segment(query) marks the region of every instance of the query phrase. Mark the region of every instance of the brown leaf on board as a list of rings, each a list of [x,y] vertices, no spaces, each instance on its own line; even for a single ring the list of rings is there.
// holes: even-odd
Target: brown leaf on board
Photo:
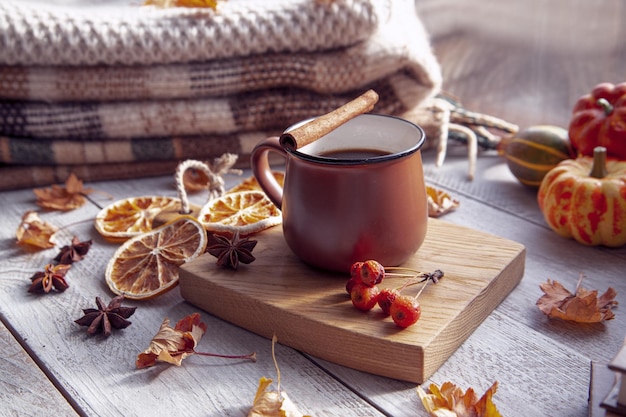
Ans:
[[[588,290],[580,286],[585,275],[581,274],[573,294],[557,281],[553,281],[549,279],[544,283],[539,285],[544,294],[536,303],[537,307],[550,318],[557,318],[582,323],[594,323],[614,319],[614,314],[611,308],[619,304],[615,299],[617,293],[611,286],[598,298],[598,290]]]
[[[64,187],[57,185],[53,185],[49,188],[44,188],[34,189],[33,191],[37,198],[37,205],[44,208],[55,210],[69,211],[78,208],[85,204],[86,200],[84,196],[92,192],[92,189],[83,187],[83,182],[72,173],[67,179]]]
[[[483,395],[480,399],[472,388],[468,388],[465,392],[453,383],[449,382],[444,382],[440,387],[435,384],[429,385],[429,392],[427,394],[421,386],[417,386],[417,393],[424,407],[432,416],[439,417],[502,417],[492,400],[498,386],[497,380]]]
[[[142,353],[138,355],[136,363],[137,368],[144,368],[152,366],[158,361],[165,362],[179,366],[181,365],[183,359],[195,353],[195,348],[207,329],[207,325],[202,320],[197,312],[185,317],[178,322],[174,328],[169,326],[169,319],[164,319],[159,330],[150,343],[149,348]]]
[[[20,224],[16,232],[17,243],[21,245],[27,245],[42,249],[46,249],[56,246],[53,241],[53,237],[58,228],[40,219],[39,215],[34,211],[27,211],[23,216]]]
[[[440,190],[431,186],[426,186],[428,207],[428,213],[429,217],[439,217],[449,212],[454,210],[460,206],[460,202],[458,200],[451,198],[449,194],[442,190]]]

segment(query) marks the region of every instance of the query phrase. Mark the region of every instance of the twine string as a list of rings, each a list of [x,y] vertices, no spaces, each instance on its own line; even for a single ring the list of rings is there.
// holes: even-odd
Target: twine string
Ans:
[[[184,183],[184,173],[189,169],[196,169],[206,173],[208,180],[207,187],[209,193],[207,202],[224,194],[225,190],[225,183],[223,177],[224,174],[231,173],[241,175],[243,171],[236,169],[231,169],[238,159],[238,155],[227,153],[214,159],[213,163],[207,163],[202,161],[189,159],[182,162],[177,166],[175,176],[176,186],[179,198],[181,202],[181,214],[190,214],[191,212],[189,205],[188,195]]]

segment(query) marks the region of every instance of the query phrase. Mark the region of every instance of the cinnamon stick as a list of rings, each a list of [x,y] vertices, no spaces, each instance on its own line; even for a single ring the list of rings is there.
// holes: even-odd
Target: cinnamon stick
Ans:
[[[279,140],[282,147],[292,151],[296,150],[320,138],[352,119],[361,114],[371,111],[378,100],[379,96],[374,90],[368,90],[360,96],[338,108],[282,135]]]

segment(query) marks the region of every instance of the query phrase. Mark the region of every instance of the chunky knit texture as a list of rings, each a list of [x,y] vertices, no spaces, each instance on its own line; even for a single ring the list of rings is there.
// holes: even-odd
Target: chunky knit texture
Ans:
[[[379,17],[371,0],[338,0],[325,5],[312,0],[233,0],[220,2],[218,10],[189,8],[158,9],[152,6],[126,5],[120,2],[110,5],[79,7],[56,6],[44,1],[33,3],[22,0],[3,0],[0,4],[0,63],[12,65],[145,65],[213,60],[274,52],[286,52],[326,50],[349,45],[364,40],[376,30]]]
[[[278,134],[293,123],[331,111],[372,87],[381,96],[374,112],[396,115],[412,114],[440,90],[441,73],[412,0],[231,0],[219,3],[218,11],[199,9],[162,9],[114,3],[107,6],[74,7],[60,6],[37,0],[5,0],[0,5],[0,163],[6,164],[0,171],[16,172],[19,164],[30,166],[33,183],[58,182],[57,174],[76,168],[90,179],[137,176],[136,168],[121,169],[124,165],[140,162],[151,167],[145,175],[168,174],[173,161],[191,158],[208,160],[226,151],[241,154],[240,163],[247,160],[250,150],[263,137]],[[25,186],[24,169],[20,167],[20,187]],[[8,174],[0,189],[17,187],[8,183]]]

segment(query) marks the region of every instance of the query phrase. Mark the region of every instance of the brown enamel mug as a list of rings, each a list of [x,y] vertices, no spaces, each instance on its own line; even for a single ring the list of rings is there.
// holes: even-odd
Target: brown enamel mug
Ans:
[[[417,125],[396,117],[374,114],[362,114],[315,141],[296,150],[287,149],[280,145],[279,137],[270,137],[259,143],[252,152],[251,161],[254,175],[268,197],[282,212],[284,237],[290,249],[305,263],[324,269],[347,272],[354,262],[373,259],[386,266],[396,266],[402,264],[418,250],[425,238],[428,218],[426,190],[420,149],[425,141],[424,132]],[[286,157],[284,188],[277,183],[270,170],[269,155],[273,151]],[[291,127],[287,131],[307,122],[307,120]]]

